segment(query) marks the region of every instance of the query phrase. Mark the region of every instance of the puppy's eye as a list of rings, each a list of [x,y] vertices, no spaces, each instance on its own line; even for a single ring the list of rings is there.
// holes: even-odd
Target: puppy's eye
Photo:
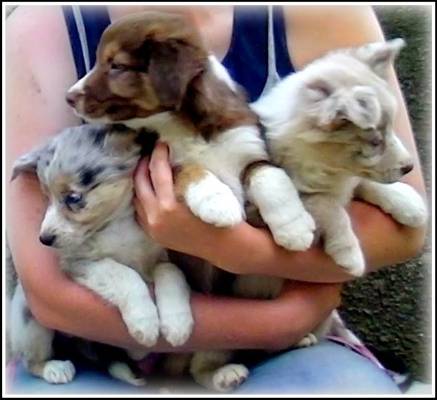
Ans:
[[[114,63],[115,62],[111,63],[111,70],[114,71],[122,72],[123,71],[127,71],[129,69],[128,66],[122,64]]]
[[[118,113],[120,111],[120,107],[116,105],[110,105],[106,110],[107,113],[110,114]]]
[[[368,142],[372,147],[379,147],[383,142],[382,138],[377,137],[375,138],[374,138]]]
[[[70,209],[76,208],[82,204],[83,197],[81,193],[73,192],[69,192],[64,198],[64,202],[66,206]]]

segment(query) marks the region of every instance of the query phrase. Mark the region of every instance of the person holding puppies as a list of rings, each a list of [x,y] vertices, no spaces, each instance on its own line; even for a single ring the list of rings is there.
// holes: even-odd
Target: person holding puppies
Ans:
[[[215,228],[200,221],[181,203],[176,200],[166,145],[159,143],[150,159],[141,162],[136,173],[136,207],[140,224],[162,246],[201,258],[239,274],[266,273],[291,280],[277,299],[265,301],[193,295],[192,304],[196,323],[192,337],[183,348],[188,351],[207,348],[284,350],[296,343],[316,326],[339,304],[342,283],[353,278],[331,260],[319,246],[304,252],[288,252],[276,246],[268,232],[243,223],[229,229]],[[182,13],[198,27],[212,51],[228,68],[233,78],[247,90],[251,101],[255,100],[281,77],[301,68],[329,50],[385,40],[372,9],[365,7],[351,7],[347,13],[340,7],[275,7],[270,17],[267,7],[249,11],[229,6],[211,7],[181,7],[162,9]],[[18,156],[62,128],[79,124],[64,100],[66,90],[76,82],[81,68],[92,67],[92,60],[77,55],[82,49],[70,46],[68,21],[60,7],[18,7],[7,21],[7,173]],[[36,180],[30,177],[21,177],[7,187],[8,238],[13,257],[32,312],[44,326],[78,336],[123,347],[134,345],[116,310],[109,307],[82,287],[72,282],[60,272],[55,254],[38,242],[38,234],[45,203]],[[260,393],[275,389],[287,393],[348,391],[352,393],[397,393],[398,389],[388,377],[365,359],[350,351],[331,343],[323,343],[314,347],[284,353],[257,366],[248,381],[241,386],[239,393]],[[409,259],[419,252],[424,242],[425,229],[402,227],[377,208],[363,202],[352,202],[349,212],[366,259],[366,272]],[[416,168],[402,180],[424,195],[424,185],[410,123],[395,74],[391,71],[391,81],[401,105],[396,122],[400,137],[413,156]],[[148,7],[112,6],[107,9],[110,22]],[[310,383],[299,381],[298,372],[316,368],[321,379]],[[340,387],[334,376],[343,376],[350,372],[349,387]],[[162,340],[152,351],[175,351]],[[94,28],[102,27],[102,14],[94,14]],[[262,54],[250,47],[251,43],[265,43]],[[329,376],[319,363],[331,359]],[[275,48],[276,58],[267,57],[269,44]],[[92,23],[83,13],[82,23]],[[13,385],[25,385],[27,380],[23,379]],[[74,385],[82,385],[78,378]],[[276,74],[270,68],[276,66]],[[354,374],[360,372],[359,380]]]

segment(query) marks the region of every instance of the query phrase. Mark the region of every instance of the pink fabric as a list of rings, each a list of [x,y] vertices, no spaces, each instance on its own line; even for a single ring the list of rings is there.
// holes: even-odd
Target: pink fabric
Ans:
[[[386,369],[364,344],[359,345],[353,344],[347,341],[346,339],[335,336],[328,336],[327,339],[331,340],[338,343],[342,344],[347,347],[355,351],[368,359],[378,366],[380,368],[384,370],[386,370]]]
[[[15,379],[16,374],[16,370],[18,362],[18,360],[17,359],[13,359],[8,362],[6,366],[6,390],[11,387]]]

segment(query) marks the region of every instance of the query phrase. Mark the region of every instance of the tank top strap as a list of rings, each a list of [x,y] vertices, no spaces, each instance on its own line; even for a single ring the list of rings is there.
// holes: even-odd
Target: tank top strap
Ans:
[[[234,80],[244,87],[251,102],[257,99],[266,92],[282,77],[295,71],[288,54],[287,41],[283,11],[282,6],[234,6],[233,28],[230,47],[222,62]]]
[[[284,16],[284,11],[282,6],[273,6],[273,28],[275,45],[276,63],[276,67],[278,75],[282,78],[287,75],[295,72],[295,69],[290,58],[288,49],[287,40],[287,35]]]
[[[96,52],[102,33],[110,23],[107,7],[101,6],[80,6],[75,5],[71,6],[63,6],[63,11],[70,40],[72,51],[77,73],[78,79],[82,78],[94,65],[96,58]]]
[[[267,64],[268,53],[267,49],[268,43],[268,11],[266,6],[234,6],[233,27],[231,41],[229,49],[222,62],[229,72],[232,78],[242,86],[246,91],[251,102],[255,100],[261,95],[268,75]]]

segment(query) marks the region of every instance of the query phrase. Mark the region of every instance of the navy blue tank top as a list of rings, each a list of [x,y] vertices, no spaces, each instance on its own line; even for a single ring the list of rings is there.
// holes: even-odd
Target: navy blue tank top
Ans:
[[[255,101],[279,79],[295,71],[289,57],[283,11],[281,6],[234,6],[232,35],[229,49],[222,62],[234,80],[244,87],[251,101]],[[62,6],[68,31],[77,74],[79,79],[85,75],[95,63],[96,50],[102,34],[105,29],[110,23],[109,15],[106,7],[86,6]]]

